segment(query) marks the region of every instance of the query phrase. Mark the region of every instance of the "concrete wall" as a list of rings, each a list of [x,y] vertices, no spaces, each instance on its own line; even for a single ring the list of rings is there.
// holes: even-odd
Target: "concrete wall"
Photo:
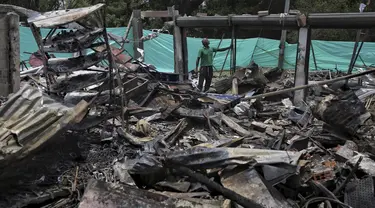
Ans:
[[[0,96],[6,96],[19,90],[20,86],[20,53],[19,16],[14,13],[8,13],[6,14],[0,14]]]

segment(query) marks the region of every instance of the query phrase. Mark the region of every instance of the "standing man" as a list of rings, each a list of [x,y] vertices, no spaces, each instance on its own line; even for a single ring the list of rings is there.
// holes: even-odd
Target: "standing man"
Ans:
[[[371,0],[361,0],[362,2],[361,1],[359,9],[360,13],[362,13],[366,7],[367,6],[370,4]]]
[[[204,92],[208,91],[210,87],[213,75],[213,53],[216,52],[221,51],[225,51],[231,48],[231,46],[224,48],[214,48],[209,46],[210,42],[206,37],[202,41],[203,46],[204,47],[199,50],[198,55],[196,62],[196,71],[199,72],[199,77],[198,88],[201,92],[203,87],[203,83],[205,80],[205,83]],[[199,63],[201,60],[200,69],[199,67]]]

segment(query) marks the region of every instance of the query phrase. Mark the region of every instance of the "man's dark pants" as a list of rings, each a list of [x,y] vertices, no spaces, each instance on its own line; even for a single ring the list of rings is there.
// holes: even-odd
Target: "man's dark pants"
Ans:
[[[204,80],[206,80],[204,90],[204,92],[208,91],[210,87],[213,75],[213,67],[211,66],[202,66],[200,69],[199,77],[198,88],[198,89],[202,91],[203,85]]]

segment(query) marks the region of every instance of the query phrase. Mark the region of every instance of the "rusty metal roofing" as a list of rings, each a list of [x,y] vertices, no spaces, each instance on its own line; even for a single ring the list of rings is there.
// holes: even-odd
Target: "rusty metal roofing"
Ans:
[[[78,20],[103,7],[106,4],[97,4],[93,6],[74,9],[63,10],[59,10],[47,12],[33,16],[28,18],[28,23],[33,23],[37,27],[43,27],[47,28],[54,27],[67,24]]]
[[[78,122],[81,117],[86,113],[88,105],[84,100],[75,106],[69,107],[62,104],[50,97],[43,94],[41,90],[26,83],[19,91],[11,96],[0,108],[0,167],[7,164],[14,159],[20,159],[25,157],[32,151],[39,147],[48,140],[54,136],[61,130],[73,121]]]

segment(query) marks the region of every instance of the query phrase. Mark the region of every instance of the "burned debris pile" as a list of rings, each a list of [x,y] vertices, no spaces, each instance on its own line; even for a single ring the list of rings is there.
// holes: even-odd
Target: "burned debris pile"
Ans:
[[[308,98],[303,106],[294,106],[288,93],[257,99],[250,99],[258,94],[265,94],[291,87],[293,76],[290,72],[273,69],[262,69],[260,73],[268,80],[260,86],[248,67],[237,71],[244,74],[238,86],[240,95],[226,94],[215,93],[215,87],[208,93],[195,92],[189,84],[167,83],[148,73],[148,67],[139,67],[136,72],[119,72],[123,87],[107,88],[109,80],[99,71],[85,74],[74,72],[53,87],[55,93],[47,95],[33,80],[1,106],[3,128],[10,132],[3,134],[2,159],[4,171],[1,180],[22,176],[11,174],[14,169],[23,170],[18,164],[24,164],[18,155],[29,156],[43,154],[55,145],[52,141],[46,144],[48,148],[26,155],[29,151],[25,146],[34,146],[44,138],[35,133],[24,131],[35,127],[26,127],[21,123],[29,123],[38,117],[58,122],[58,117],[49,117],[47,113],[57,107],[56,116],[64,116],[58,111],[66,111],[76,105],[73,109],[81,109],[62,123],[69,124],[64,128],[70,141],[82,143],[76,152],[80,160],[76,158],[61,170],[58,177],[53,177],[44,172],[43,177],[51,181],[47,189],[39,177],[26,179],[34,182],[31,190],[37,193],[22,196],[9,198],[9,202],[21,207],[32,205],[50,207],[104,207],[219,207],[371,207],[373,198],[374,155],[373,96],[372,84],[368,79],[373,75],[367,75],[354,85],[337,84],[317,85],[308,89]],[[31,100],[20,109],[32,109],[42,102],[45,110],[35,110],[41,114],[16,113],[18,121],[6,116],[11,104],[24,103],[22,99]],[[341,73],[323,71],[309,74],[311,82],[343,76]],[[46,120],[36,124],[43,134],[44,125],[56,126]],[[121,90],[126,98],[123,111],[119,101]],[[62,108],[48,100],[54,98],[67,107]],[[26,134],[31,138],[23,143]],[[9,155],[16,155],[11,161]],[[40,102],[42,93],[45,98]],[[16,144],[18,148],[10,148]],[[50,131],[47,136],[53,136]]]
[[[42,66],[23,76],[23,88],[0,103],[0,185],[2,192],[0,199],[0,207],[214,207],[288,208],[337,207],[370,208],[374,205],[375,148],[374,133],[375,94],[374,69],[369,69],[356,75],[345,76],[342,72],[320,71],[310,73],[310,84],[294,89],[294,74],[278,69],[262,69],[253,62],[247,67],[237,70],[231,76],[215,80],[209,92],[203,93],[195,90],[191,83],[172,82],[175,75],[160,73],[152,66],[124,55],[122,49],[109,47],[107,29],[89,28],[54,35],[55,28],[44,38],[38,36],[38,27],[54,28],[58,25],[71,23],[99,9],[102,5],[50,13],[29,19],[41,52],[78,52],[90,48],[94,53],[71,58],[57,59],[46,55]],[[307,98],[295,107],[292,101],[294,90],[306,90]]]

